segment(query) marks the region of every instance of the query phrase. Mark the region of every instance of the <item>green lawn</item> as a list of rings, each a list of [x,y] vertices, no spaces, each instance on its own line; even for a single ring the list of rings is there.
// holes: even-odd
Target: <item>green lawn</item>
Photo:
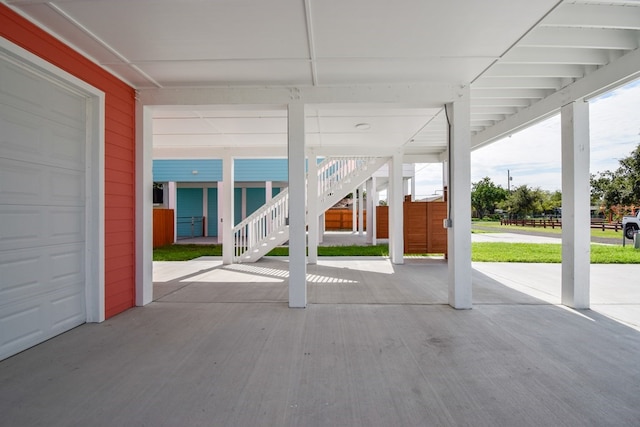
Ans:
[[[527,227],[512,225],[502,225],[498,222],[484,221],[472,221],[472,228],[475,226],[491,228],[493,232],[510,232],[514,230],[519,230],[541,232],[560,235],[562,232],[561,228],[554,228],[546,227],[548,228],[525,226]],[[622,239],[622,230],[617,231],[611,230],[592,229],[591,230],[591,236],[596,237],[613,238]],[[475,230],[472,232],[490,232],[486,230]]]
[[[561,244],[504,243],[500,242],[479,243],[472,243],[472,260],[479,262],[514,262],[537,263],[561,263]],[[591,244],[591,263],[596,264],[629,264],[640,263],[640,250],[636,250],[630,245],[624,247],[620,246]]]
[[[472,260],[478,262],[517,262],[540,263],[561,263],[561,244],[547,244],[484,242],[482,243],[472,243]],[[153,261],[180,261],[193,259],[202,256],[222,256],[221,245],[171,245],[154,249]],[[622,246],[592,244],[591,249],[591,262],[595,264],[617,263],[621,264],[640,263],[640,250],[634,249],[632,245]],[[388,245],[377,245],[375,246],[318,246],[318,256],[388,256]],[[288,247],[279,247],[269,252],[269,256],[288,256]]]

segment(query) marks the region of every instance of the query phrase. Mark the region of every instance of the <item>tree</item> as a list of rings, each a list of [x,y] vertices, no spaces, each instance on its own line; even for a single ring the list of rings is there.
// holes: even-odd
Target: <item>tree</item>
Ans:
[[[515,188],[502,205],[509,211],[510,215],[526,217],[525,216],[544,212],[544,192],[539,188],[532,189],[526,185],[523,185]]]
[[[476,211],[479,218],[483,218],[487,214],[493,214],[498,204],[507,198],[508,192],[500,186],[496,186],[488,176],[477,182],[472,184],[471,197],[472,206]]]
[[[640,143],[628,156],[618,161],[620,165],[615,171],[607,171],[595,174],[591,176],[591,194],[593,199],[597,199],[608,209],[616,205],[636,205],[640,204]]]

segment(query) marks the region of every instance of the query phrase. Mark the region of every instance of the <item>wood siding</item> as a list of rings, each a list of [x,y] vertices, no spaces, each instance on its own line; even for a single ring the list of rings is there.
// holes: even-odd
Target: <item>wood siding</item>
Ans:
[[[106,96],[105,127],[105,312],[107,319],[135,305],[135,204],[136,200],[135,187],[135,108],[134,89],[121,81],[88,59],[20,16],[4,5],[0,5],[0,33],[3,37],[104,92]]]
[[[325,229],[328,231],[334,231],[353,230],[353,216],[352,209],[330,209],[325,212]],[[366,230],[366,223],[367,215],[365,210],[363,214],[363,229]],[[357,216],[355,220],[358,220]]]
[[[447,209],[446,202],[404,202],[404,253],[408,254],[433,253],[447,253],[447,231],[443,226],[443,221],[446,217]]]
[[[172,209],[155,208],[153,211],[153,246],[154,248],[167,245],[174,243],[174,210]]]

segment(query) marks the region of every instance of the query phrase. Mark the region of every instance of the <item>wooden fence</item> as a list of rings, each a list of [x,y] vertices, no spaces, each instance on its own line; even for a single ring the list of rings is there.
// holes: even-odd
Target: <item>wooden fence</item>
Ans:
[[[155,208],[153,211],[153,248],[154,248],[174,243],[174,211],[170,209]]]
[[[447,254],[447,230],[443,226],[443,221],[446,217],[447,213],[447,207],[446,202],[404,202],[403,209],[404,235],[404,253],[409,254],[440,253]],[[384,239],[388,238],[389,221],[388,218],[388,206],[378,206],[376,209],[376,234],[378,238]]]
[[[536,228],[536,227],[545,228],[562,228],[562,222],[558,219],[501,219],[500,224],[503,225],[528,226]],[[604,221],[595,219],[591,223],[591,228],[596,229],[600,229],[603,231],[608,229],[618,231],[623,230],[620,222],[612,223],[608,223]]]
[[[352,209],[330,209],[325,212],[325,230],[330,231],[353,230],[353,218]],[[366,230],[366,223],[367,215],[366,210],[363,213],[363,229]],[[358,220],[357,211],[356,213],[356,221]]]

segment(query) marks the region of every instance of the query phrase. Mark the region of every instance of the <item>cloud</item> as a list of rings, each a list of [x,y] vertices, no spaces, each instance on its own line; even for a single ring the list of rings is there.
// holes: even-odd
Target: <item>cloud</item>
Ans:
[[[560,116],[556,115],[528,128],[479,149],[471,153],[471,181],[476,182],[487,176],[496,184],[507,189],[507,170],[513,177],[512,186],[527,185],[553,191],[561,189],[561,131]],[[640,143],[640,79],[590,101],[590,141],[591,173],[617,169],[619,159],[628,156]],[[427,167],[421,170],[422,165],[417,165],[416,187],[418,194],[431,194],[442,187],[441,166]]]

